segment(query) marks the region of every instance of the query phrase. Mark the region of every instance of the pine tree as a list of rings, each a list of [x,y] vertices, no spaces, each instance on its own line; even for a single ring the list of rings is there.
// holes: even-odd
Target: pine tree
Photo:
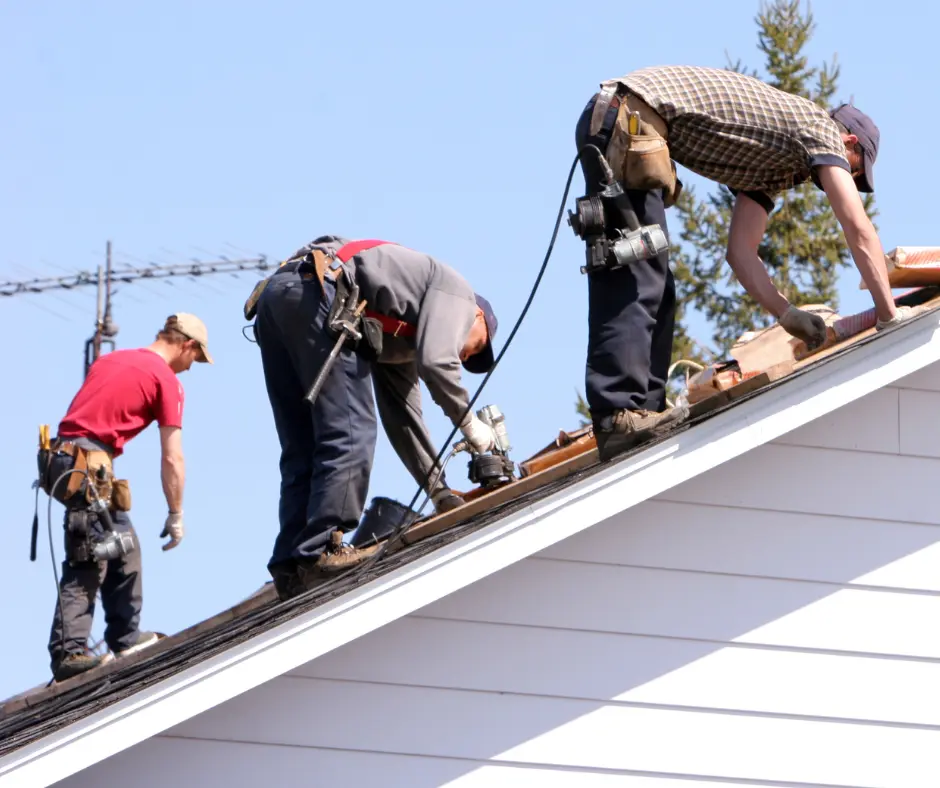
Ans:
[[[726,262],[728,230],[735,198],[726,187],[717,184],[700,200],[688,185],[668,217],[671,236],[675,239],[670,258],[676,280],[679,305],[673,359],[686,358],[708,364],[727,357],[728,350],[744,332],[768,326],[775,320],[742,290]],[[758,251],[775,284],[793,304],[824,303],[838,310],[837,272],[849,263],[851,255],[825,194],[810,181],[780,194]],[[804,51],[816,27],[810,10],[802,11],[800,0],[772,0],[762,4],[755,20],[758,30],[758,48],[765,58],[765,74],[746,70],[739,61],[726,67],[732,71],[748,73],[784,91],[811,99],[828,110],[835,107],[839,69],[835,59],[818,67],[810,66]],[[712,335],[703,345],[692,339],[686,320],[689,308],[707,319]],[[875,216],[873,196],[862,195],[870,218]],[[587,417],[580,393],[576,407],[583,419]]]
[[[672,258],[680,300],[706,317],[712,330],[710,351],[721,358],[744,332],[770,325],[774,318],[759,307],[739,286],[725,260],[728,232],[734,198],[726,187],[716,185],[715,191],[699,201],[691,187],[676,206],[671,224],[678,229],[682,244]],[[838,310],[837,271],[850,262],[850,253],[825,194],[810,181],[780,194],[758,251],[778,289],[794,304],[825,303]],[[763,5],[755,20],[758,27],[758,47],[765,57],[766,75],[744,69],[739,62],[728,67],[732,70],[757,76],[778,89],[811,99],[828,110],[834,107],[839,69],[834,56],[832,65],[810,66],[804,50],[816,26],[810,11],[801,12],[799,0],[775,0]],[[874,216],[872,195],[864,195],[869,215]]]

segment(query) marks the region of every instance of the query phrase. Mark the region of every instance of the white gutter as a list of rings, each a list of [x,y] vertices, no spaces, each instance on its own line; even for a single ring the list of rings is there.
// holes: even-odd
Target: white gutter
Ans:
[[[317,608],[273,628],[28,745],[0,759],[0,788],[47,786],[107,758],[506,567],[851,402],[940,360],[939,315],[928,315],[794,378],[646,451],[603,470],[440,549]]]

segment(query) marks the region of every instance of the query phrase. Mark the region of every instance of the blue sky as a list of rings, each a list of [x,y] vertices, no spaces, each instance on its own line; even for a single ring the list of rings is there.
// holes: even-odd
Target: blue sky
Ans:
[[[498,350],[522,307],[547,245],[574,149],[574,124],[598,82],[644,65],[680,63],[726,66],[728,56],[762,68],[756,47],[755,2],[640,4],[596,3],[336,3],[266,2],[0,3],[0,93],[5,111],[0,130],[0,280],[21,279],[95,268],[111,238],[118,263],[171,262],[264,254],[278,260],[319,233],[385,238],[428,252],[456,267],[495,306],[501,325]],[[168,313],[191,310],[206,320],[216,364],[185,372],[186,537],[177,549],[163,554],[159,537],[166,509],[160,486],[158,437],[155,425],[132,442],[117,467],[133,489],[133,518],[142,542],[144,570],[143,627],[171,634],[239,601],[268,580],[265,566],[277,528],[278,450],[256,347],[243,339],[241,307],[256,278],[222,276],[120,287],[113,302],[119,348],[147,345]],[[0,577],[6,645],[0,699],[49,679],[46,641],[55,599],[43,511],[39,560],[28,562],[37,425],[58,423],[81,380],[83,346],[94,325],[94,291],[4,298],[6,384],[1,393],[7,441],[0,460],[6,506],[6,568]],[[933,79],[938,8],[904,1],[882,8],[823,3],[814,8],[818,28],[808,50],[816,63],[838,52],[841,94],[872,115],[883,132],[877,175],[878,224],[886,251],[900,245],[933,244],[934,202],[922,184],[935,182],[940,166],[925,140],[936,116]],[[586,283],[579,272],[583,248],[564,223],[552,261],[530,314],[478,404],[497,402],[506,414],[517,460],[524,458],[579,421],[572,408],[576,389],[582,389],[586,335]],[[382,436],[378,445],[370,493],[409,501],[415,488]],[[853,267],[843,274],[841,312],[849,315],[872,305]],[[450,427],[426,395],[427,422],[439,443]],[[458,489],[467,487],[463,457],[451,464],[450,483]],[[53,534],[61,560],[60,509],[54,507]],[[700,191],[712,187],[686,173],[686,183]],[[568,206],[584,187],[577,173]],[[99,609],[93,635],[101,636],[103,615]],[[467,376],[471,393],[481,379]]]

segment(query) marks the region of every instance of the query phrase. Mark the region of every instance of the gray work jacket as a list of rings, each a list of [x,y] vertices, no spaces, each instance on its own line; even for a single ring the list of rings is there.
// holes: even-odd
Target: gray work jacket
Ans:
[[[434,460],[439,449],[433,442],[423,420],[419,380],[423,380],[433,400],[444,412],[454,426],[458,426],[469,402],[469,395],[461,380],[462,366],[459,355],[474,321],[477,307],[473,288],[456,270],[426,254],[393,244],[386,244],[362,251],[346,264],[360,289],[360,298],[367,300],[369,309],[416,326],[415,336],[407,338],[384,333],[382,354],[373,365],[372,378],[380,419],[394,449],[415,480],[425,488],[434,472]],[[293,255],[298,256],[315,248],[332,255],[349,240],[338,236],[321,236]],[[444,485],[438,483],[432,493]]]

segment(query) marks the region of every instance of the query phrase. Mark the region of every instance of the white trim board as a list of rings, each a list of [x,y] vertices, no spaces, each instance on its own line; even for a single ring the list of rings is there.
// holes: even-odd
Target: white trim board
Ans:
[[[0,762],[0,787],[49,785],[130,747],[529,556],[920,369],[940,360],[940,334],[937,315],[925,316],[805,372],[643,452],[612,464],[579,482],[535,502],[498,521],[250,639],[7,755]]]

